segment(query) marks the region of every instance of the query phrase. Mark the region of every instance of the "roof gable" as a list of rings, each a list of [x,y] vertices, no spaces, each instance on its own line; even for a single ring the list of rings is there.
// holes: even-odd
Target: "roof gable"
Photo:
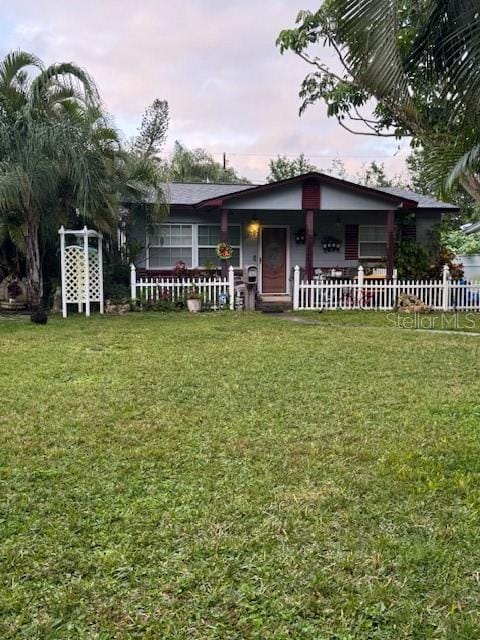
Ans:
[[[238,206],[241,198],[245,204],[248,198],[256,198],[263,194],[277,194],[271,204],[280,198],[284,198],[283,206],[277,203],[276,208],[301,208],[301,193],[303,183],[313,179],[324,185],[321,207],[327,203],[329,190],[335,189],[342,190],[345,194],[344,208],[348,208],[348,201],[353,202],[346,194],[356,195],[359,201],[369,198],[375,200],[377,204],[374,208],[401,207],[425,210],[458,211],[458,207],[452,204],[442,202],[430,196],[421,195],[408,190],[395,187],[381,187],[375,188],[367,187],[317,172],[313,172],[273,183],[259,185],[243,184],[189,183],[171,182],[165,188],[167,200],[171,206],[186,207],[205,207],[210,208],[222,206]],[[300,195],[294,197],[295,189]],[[155,201],[152,195],[151,203]],[[246,204],[241,208],[247,208]]]
[[[258,195],[262,193],[271,192],[277,190],[281,190],[290,185],[297,185],[316,180],[321,184],[326,184],[367,196],[382,201],[387,205],[392,206],[396,208],[401,207],[412,209],[416,208],[417,204],[416,200],[401,195],[389,193],[381,190],[354,183],[325,174],[318,172],[312,172],[280,181],[240,189],[211,199],[204,199],[195,206],[202,207],[219,206],[223,204],[227,205],[235,201],[249,196],[253,194]]]

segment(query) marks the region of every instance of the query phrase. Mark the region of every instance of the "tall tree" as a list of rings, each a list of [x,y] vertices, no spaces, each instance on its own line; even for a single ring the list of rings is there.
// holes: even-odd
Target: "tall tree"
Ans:
[[[328,115],[336,118],[341,126],[354,133],[365,135],[410,136],[426,150],[431,174],[441,174],[447,188],[457,179],[476,200],[480,201],[480,158],[479,93],[480,25],[477,0],[426,0],[417,3],[403,2],[399,0],[327,0],[317,12],[303,11],[297,16],[297,28],[282,31],[277,41],[282,52],[288,49],[295,52],[314,69],[301,84],[302,109],[320,100],[326,102]],[[341,69],[340,73],[329,65],[323,57],[311,51],[317,44],[330,46],[336,53]],[[373,114],[369,108],[373,97],[374,101]]]
[[[134,139],[132,147],[134,152],[138,155],[151,158],[158,155],[165,141],[169,124],[169,106],[166,100],[155,99],[152,104],[147,107],[143,115],[140,127],[137,135]]]
[[[0,218],[3,228],[8,220],[9,237],[13,239],[11,229],[24,233],[24,247],[17,237],[17,249],[25,251],[26,273],[30,305],[35,308],[41,304],[43,290],[40,237],[56,234],[59,223],[79,216],[105,230],[115,228],[119,214],[118,200],[120,192],[127,189],[137,194],[146,190],[140,179],[144,179],[147,159],[133,161],[121,148],[117,133],[100,109],[100,100],[95,84],[85,71],[71,64],[56,64],[46,67],[34,55],[23,52],[15,52],[8,55],[0,65]],[[145,166],[143,172],[138,171],[141,163]]]
[[[239,184],[250,182],[245,178],[239,177],[233,168],[226,166],[214,160],[213,156],[203,148],[189,149],[180,142],[176,141],[174,147],[174,151],[172,157],[165,167],[169,181],[190,182],[213,182],[231,184]]]
[[[290,178],[314,171],[318,171],[318,168],[314,165],[301,153],[296,159],[289,159],[285,156],[279,156],[275,159],[271,159],[269,162],[269,167],[270,171],[267,177],[267,182],[273,182]]]
[[[0,214],[4,217],[15,213],[25,230],[26,271],[30,302],[34,308],[40,304],[43,291],[39,237],[39,229],[58,202],[59,188],[66,171],[73,181],[76,194],[86,203],[90,199],[91,185],[95,180],[98,166],[87,162],[82,149],[79,157],[78,132],[70,123],[70,109],[74,103],[88,109],[98,104],[98,94],[94,83],[83,70],[71,64],[56,64],[45,68],[39,59],[25,52],[15,52],[6,56],[0,66]],[[29,76],[26,70],[32,66],[38,73],[34,76]]]

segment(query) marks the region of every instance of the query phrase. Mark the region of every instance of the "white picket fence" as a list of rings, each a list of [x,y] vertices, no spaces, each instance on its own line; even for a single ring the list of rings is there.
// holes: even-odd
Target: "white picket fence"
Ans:
[[[442,280],[406,281],[397,280],[385,281],[365,279],[363,267],[359,266],[357,278],[353,280],[336,280],[332,281],[320,279],[310,281],[300,280],[300,270],[298,266],[294,270],[293,305],[294,310],[327,310],[342,309],[393,310],[398,305],[399,297],[403,293],[415,296],[434,310],[480,311],[480,282],[451,281],[448,266],[444,267]]]
[[[229,267],[228,278],[208,278],[204,277],[188,278],[154,277],[150,276],[137,278],[135,265],[130,264],[131,274],[131,300],[149,303],[165,299],[174,303],[184,301],[189,291],[194,290],[201,296],[203,304],[209,308],[215,310],[227,307],[232,310],[234,309],[235,290],[234,279],[234,270],[232,266]]]

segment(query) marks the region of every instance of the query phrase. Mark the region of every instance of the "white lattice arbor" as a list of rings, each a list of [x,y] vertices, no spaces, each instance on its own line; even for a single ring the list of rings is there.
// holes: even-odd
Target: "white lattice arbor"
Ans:
[[[63,317],[67,317],[67,304],[78,304],[78,311],[82,313],[84,304],[86,316],[90,316],[90,306],[92,302],[98,302],[100,306],[100,313],[104,314],[103,279],[103,234],[89,229],[85,226],[82,230],[74,230],[66,229],[62,226],[59,231],[61,246],[61,272],[62,294],[62,309]],[[73,236],[77,241],[81,239],[83,244],[74,244],[66,245],[66,236]],[[89,247],[89,239],[96,240],[97,247]]]

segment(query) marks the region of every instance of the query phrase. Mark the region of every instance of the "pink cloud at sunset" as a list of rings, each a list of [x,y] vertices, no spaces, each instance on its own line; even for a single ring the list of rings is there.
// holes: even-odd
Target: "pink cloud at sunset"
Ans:
[[[18,0],[2,8],[1,55],[18,48],[34,52],[46,62],[73,61],[86,68],[98,84],[106,107],[113,116],[118,127],[128,136],[133,134],[145,107],[156,97],[169,100],[171,123],[165,153],[177,138],[190,147],[203,146],[218,157],[225,151],[231,164],[242,174],[257,182],[265,179],[269,157],[279,154],[295,155],[302,152],[322,169],[328,168],[333,157],[342,157],[348,170],[353,173],[372,160],[384,162],[389,174],[403,172],[408,143],[404,142],[397,156],[398,141],[354,136],[341,129],[336,121],[328,119],[322,106],[311,107],[300,119],[298,91],[301,80],[310,69],[292,54],[281,56],[274,44],[280,29],[292,26],[299,9],[316,9],[319,3],[306,0],[223,1],[219,0],[160,1],[150,0],[87,0],[62,3],[52,0]]]

